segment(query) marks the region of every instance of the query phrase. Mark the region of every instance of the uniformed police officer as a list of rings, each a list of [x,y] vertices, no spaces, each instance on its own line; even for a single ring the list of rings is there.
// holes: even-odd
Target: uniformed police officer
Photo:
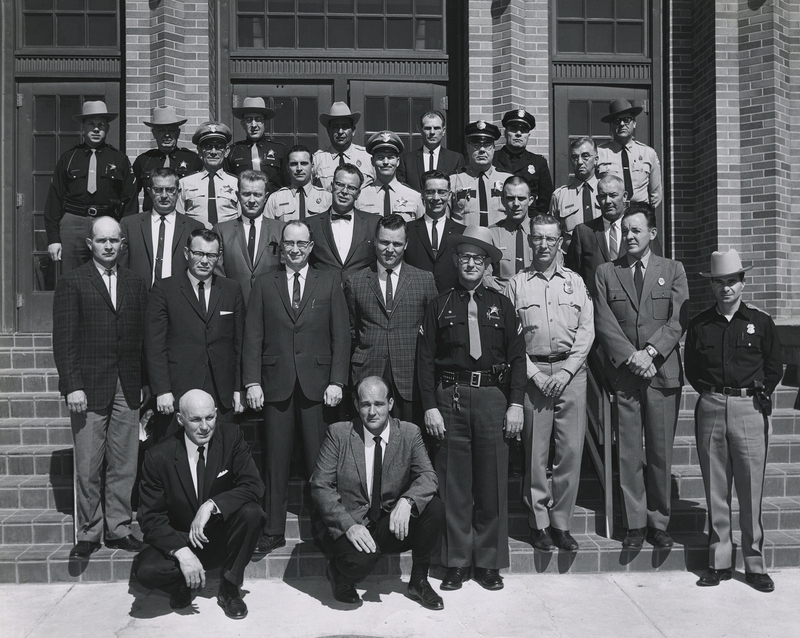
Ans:
[[[85,101],[80,115],[72,116],[80,124],[84,139],[82,143],[70,149],[60,157],[53,174],[44,209],[44,219],[50,259],[62,262],[62,273],[72,270],[89,261],[90,255],[86,240],[95,217],[110,216],[118,220],[124,215],[137,213],[136,182],[129,160],[124,153],[105,143],[110,124],[119,114],[108,112],[105,102],[99,101]]]
[[[595,173],[597,161],[597,147],[592,137],[579,137],[570,143],[569,158],[573,176],[566,185],[560,186],[553,194],[550,205],[550,215],[560,221],[564,235],[563,251],[567,253],[573,230],[579,223],[586,223],[601,216],[601,208],[598,197],[598,180]]]
[[[695,412],[698,455],[703,476],[709,521],[709,568],[696,583],[700,586],[714,586],[732,577],[733,561],[731,482],[735,484],[738,499],[746,582],[760,592],[772,592],[775,584],[767,573],[763,553],[764,533],[761,517],[764,479],[770,431],[771,395],[783,375],[781,347],[775,324],[767,313],[742,301],[744,273],[753,267],[744,267],[737,251],[732,249],[726,253],[712,252],[710,271],[700,275],[709,279],[717,303],[692,319],[688,328],[685,346],[685,370],[687,379],[700,395]]]
[[[465,134],[467,141],[469,166],[450,176],[452,190],[455,198],[451,213],[452,218],[467,225],[478,225],[487,227],[505,218],[505,212],[501,199],[502,188],[505,181],[512,174],[495,169],[492,164],[495,151],[494,144],[500,136],[500,131],[494,124],[479,120],[468,124],[465,128]]]
[[[343,102],[333,102],[329,113],[320,114],[319,121],[328,131],[331,146],[324,150],[320,149],[314,155],[314,180],[315,184],[331,192],[334,173],[337,168],[347,163],[354,165],[359,169],[364,177],[362,188],[371,184],[375,176],[370,157],[364,147],[353,143],[353,137],[357,124],[361,117],[361,112],[351,112],[349,106]]]
[[[581,461],[587,420],[586,405],[587,375],[585,363],[594,339],[594,311],[585,284],[579,275],[563,266],[558,256],[563,238],[559,221],[548,215],[538,215],[532,219],[530,240],[533,251],[533,263],[531,268],[512,277],[505,292],[514,305],[521,324],[527,351],[527,386],[524,405],[525,421],[523,436],[527,460],[523,490],[523,501],[530,511],[531,542],[536,549],[550,553],[556,546],[565,551],[578,551],[578,544],[569,531],[579,486]],[[555,453],[552,469],[552,488],[548,488],[547,468],[551,437],[555,439]]]
[[[260,171],[267,175],[269,194],[286,185],[285,161],[287,148],[284,144],[269,139],[266,134],[267,121],[275,117],[275,110],[267,107],[263,97],[245,97],[241,107],[233,108],[233,115],[238,118],[246,135],[246,139],[238,141],[231,146],[229,155],[225,159],[224,168],[227,172],[237,176],[245,170],[253,170]]]
[[[371,156],[371,161],[375,174],[375,181],[370,185],[362,189],[356,204],[358,210],[381,215],[385,217],[395,213],[400,215],[408,222],[413,221],[422,216],[425,210],[420,193],[399,182],[396,175],[404,145],[398,136],[390,131],[382,131],[372,135],[366,145],[366,150]]]
[[[323,213],[330,208],[332,196],[330,192],[312,184],[313,168],[313,158],[309,149],[302,145],[295,145],[288,151],[287,162],[290,185],[281,189],[270,195],[264,213],[266,217],[275,219],[285,222],[292,220],[305,220],[307,216]]]
[[[483,287],[482,278],[490,263],[499,259],[502,253],[492,244],[489,229],[470,225],[462,235],[449,235],[448,241],[456,251],[454,259],[458,267],[458,285],[428,303],[417,343],[418,376],[427,433],[439,441],[434,463],[440,482],[440,495],[445,505],[446,525],[439,562],[448,568],[441,585],[442,590],[459,589],[471,570],[477,583],[490,590],[502,589],[503,581],[498,569],[509,566],[507,482],[508,447],[504,437],[515,438],[522,430],[525,383],[525,347],[513,305],[506,296]]]
[[[522,177],[529,184],[534,202],[531,212],[546,214],[550,208],[550,203],[554,188],[552,179],[546,158],[541,155],[533,153],[527,150],[527,145],[531,130],[535,128],[536,124],[535,116],[523,109],[517,109],[506,112],[502,119],[502,124],[505,130],[506,144],[494,154],[493,165],[499,170]]]
[[[144,190],[142,212],[152,211],[152,201],[148,190],[151,185],[151,173],[160,168],[171,168],[180,178],[203,170],[203,163],[198,154],[190,150],[178,147],[178,141],[181,131],[181,127],[187,120],[178,117],[174,107],[166,106],[153,108],[151,121],[143,123],[149,127],[157,145],[156,149],[149,150],[137,157],[133,164],[133,171],[137,181],[137,193]]]

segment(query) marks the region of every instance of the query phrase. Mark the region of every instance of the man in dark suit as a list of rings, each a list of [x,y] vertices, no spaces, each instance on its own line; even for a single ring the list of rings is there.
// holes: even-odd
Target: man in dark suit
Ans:
[[[238,177],[238,197],[243,217],[219,223],[214,229],[222,240],[222,255],[215,268],[216,273],[238,281],[242,289],[246,306],[249,298],[252,285],[256,276],[279,269],[280,264],[280,244],[283,222],[268,218],[263,214],[265,205],[269,195],[266,175],[260,171],[244,170]]]
[[[229,618],[242,619],[247,615],[247,608],[239,592],[245,569],[254,553],[264,515],[258,503],[264,492],[264,487],[241,431],[237,425],[218,428],[217,413],[212,396],[195,388],[182,395],[177,419],[182,429],[147,451],[143,465],[139,517],[147,547],[138,557],[136,576],[140,584],[150,589],[160,588],[170,593],[170,606],[175,610],[191,605],[192,590],[205,587],[205,570],[222,566],[218,598],[218,603]]]
[[[373,243],[379,216],[355,210],[355,202],[358,197],[363,180],[363,175],[357,167],[351,164],[344,164],[335,170],[332,185],[332,200],[331,209],[324,213],[308,218],[307,222],[314,238],[313,247],[310,262],[312,267],[321,271],[335,271],[340,273],[342,280],[346,280],[351,274],[375,263],[375,253]]]
[[[324,525],[323,544],[330,558],[328,574],[335,600],[356,605],[362,602],[354,586],[371,572],[381,555],[412,550],[412,564],[408,590],[409,597],[428,609],[443,610],[443,600],[432,588],[427,579],[432,553],[441,536],[444,520],[444,506],[436,494],[438,480],[425,450],[419,428],[413,424],[389,417],[392,401],[387,383],[380,377],[367,377],[359,384],[354,402],[359,414],[353,421],[336,423],[330,427],[310,483],[312,497]]]
[[[342,400],[342,389],[347,382],[350,347],[347,308],[339,276],[335,273],[309,269],[308,260],[315,246],[307,222],[293,220],[283,228],[282,248],[286,269],[261,276],[255,282],[248,307],[244,342],[243,373],[249,407],[264,412],[265,458],[265,480],[267,488],[267,521],[258,549],[266,553],[284,545],[289,473],[295,423],[302,427],[306,465],[309,476],[313,471],[327,425],[337,420],[339,410],[334,410]]]
[[[377,263],[356,273],[347,280],[344,290],[350,316],[351,334],[354,346],[351,361],[351,382],[354,387],[366,377],[381,376],[390,384],[393,401],[392,415],[405,421],[420,422],[414,410],[415,387],[414,382],[416,341],[426,304],[438,294],[433,275],[402,262],[408,240],[406,222],[401,216],[393,214],[379,220],[375,241]]]
[[[642,547],[645,536],[655,547],[670,548],[673,542],[667,531],[670,515],[672,450],[683,382],[678,341],[686,328],[689,291],[682,263],[654,255],[648,246],[657,233],[655,216],[651,210],[634,209],[626,212],[622,221],[622,232],[628,253],[612,262],[603,264],[596,271],[595,333],[604,353],[605,375],[616,392],[619,416],[618,446],[624,523],[627,533],[623,541],[623,548],[636,550]],[[643,457],[647,464],[646,483],[642,465]],[[642,452],[643,429],[645,448]]]
[[[452,200],[449,176],[439,171],[433,171],[424,173],[422,194],[425,205],[425,215],[408,225],[408,245],[404,255],[406,263],[422,270],[432,272],[439,292],[455,287],[458,280],[458,272],[453,258],[454,252],[448,241],[450,235],[462,234],[467,227],[450,219],[448,213]]]
[[[446,123],[444,114],[436,109],[423,114],[420,119],[419,128],[422,135],[422,146],[401,156],[397,174],[397,179],[420,193],[423,189],[422,174],[428,171],[437,170],[447,175],[455,174],[459,169],[467,166],[462,154],[446,149],[441,145],[446,133]]]
[[[179,177],[171,168],[154,169],[149,175],[147,191],[151,208],[147,212],[123,218],[121,223],[124,240],[120,254],[120,265],[135,271],[145,279],[149,289],[154,282],[182,272],[187,267],[183,249],[191,231],[203,227],[203,223],[183,215],[177,214],[175,209],[179,190]]]
[[[74,439],[74,460],[77,480],[76,501],[76,544],[69,555],[87,560],[98,548],[105,527],[107,547],[139,552],[142,543],[131,532],[131,495],[135,480],[138,444],[138,411],[142,398],[142,367],[141,362],[144,314],[147,301],[147,283],[134,272],[118,266],[116,262],[122,238],[119,224],[110,217],[101,217],[93,222],[86,242],[92,254],[92,261],[65,274],[58,282],[53,303],[53,352],[59,375],[59,391],[66,397]]]

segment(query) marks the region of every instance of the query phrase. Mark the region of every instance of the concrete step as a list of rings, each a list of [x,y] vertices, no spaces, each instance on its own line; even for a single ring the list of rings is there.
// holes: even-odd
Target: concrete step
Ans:
[[[73,515],[52,510],[36,509],[0,509],[0,537],[2,546],[26,544],[72,544],[74,540]],[[133,514],[132,528],[135,535],[141,539],[141,532]]]
[[[766,469],[764,488],[764,497],[800,497],[800,464],[780,463],[769,463]],[[673,465],[672,469],[673,485],[672,499],[701,499],[705,496],[700,467],[696,465]]]
[[[19,347],[0,347],[0,369],[35,369],[50,370],[55,369],[55,364],[51,346],[21,346]]]
[[[71,477],[73,472],[73,452],[72,447],[66,447],[62,445],[25,445],[21,446],[0,446],[0,475],[45,475],[49,476],[62,475]]]
[[[0,476],[0,509],[44,509],[67,513],[73,513],[73,476],[63,475],[12,475],[10,476]]]
[[[0,445],[62,445],[69,446],[73,444],[73,440],[69,417],[56,417],[54,418],[16,418],[0,419]]]
[[[57,392],[42,392],[38,393],[16,392],[0,392],[0,419],[13,418],[46,418],[69,417],[69,410],[62,396]]]
[[[5,369],[0,369],[0,392],[13,392],[17,393],[22,392],[30,393],[53,392],[58,392],[58,374],[55,368],[50,369],[46,368],[7,368]]]
[[[770,437],[768,455],[768,463],[800,463],[800,435],[795,434],[789,435],[774,435]],[[673,465],[695,465],[699,464],[696,441],[695,436],[676,436],[673,448]]]

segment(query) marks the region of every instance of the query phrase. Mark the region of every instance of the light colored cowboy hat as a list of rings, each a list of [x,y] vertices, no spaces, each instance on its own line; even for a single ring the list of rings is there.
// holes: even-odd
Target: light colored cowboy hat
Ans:
[[[351,112],[349,106],[344,102],[339,101],[332,104],[329,113],[323,113],[319,115],[319,122],[327,129],[331,120],[339,118],[346,118],[351,120],[354,127],[361,118],[361,112]]]
[[[460,244],[469,244],[484,249],[492,263],[499,261],[502,257],[502,251],[492,244],[492,235],[488,228],[475,225],[469,225],[462,234],[453,234],[448,236],[448,243],[455,251]]]
[[[173,125],[182,126],[187,120],[178,117],[175,108],[171,106],[161,106],[159,107],[155,107],[152,111],[152,121],[145,121],[144,124],[149,127],[158,126],[168,126]]]
[[[243,118],[248,113],[258,113],[263,115],[266,119],[270,119],[274,118],[276,114],[275,110],[266,106],[265,100],[261,97],[245,97],[241,107],[233,108],[232,111],[234,116],[239,119]]]
[[[82,122],[85,118],[97,116],[101,116],[105,118],[110,122],[118,117],[118,113],[108,112],[105,102],[101,101],[85,101],[82,108],[82,113],[79,115],[73,115],[73,121]]]
[[[731,249],[725,253],[718,251],[714,251],[711,256],[710,271],[700,273],[701,276],[707,278],[720,278],[732,275],[743,273],[752,269],[752,265],[744,267],[739,254],[735,249]]]

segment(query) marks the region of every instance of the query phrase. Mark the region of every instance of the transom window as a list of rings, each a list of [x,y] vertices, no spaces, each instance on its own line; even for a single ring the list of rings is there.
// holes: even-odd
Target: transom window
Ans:
[[[600,54],[646,55],[645,25],[646,17],[644,0],[556,0],[556,53],[593,55]]]
[[[118,27],[118,0],[19,0],[22,8],[22,48],[56,47],[85,48],[119,48]]]

